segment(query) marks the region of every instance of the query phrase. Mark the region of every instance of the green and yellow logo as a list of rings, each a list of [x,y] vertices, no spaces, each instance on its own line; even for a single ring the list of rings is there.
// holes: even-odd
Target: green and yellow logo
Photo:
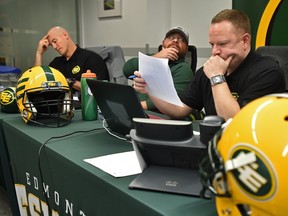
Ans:
[[[76,65],[78,66],[75,66],[72,70],[72,74],[76,74],[80,72],[81,69],[80,66]]]
[[[233,98],[237,101],[239,97],[238,93],[234,92],[232,92],[232,94]]]
[[[241,157],[246,154],[253,152],[256,157],[256,161],[238,168],[232,171],[232,174],[237,184],[241,190],[248,196],[252,199],[263,201],[263,200],[267,200],[274,196],[277,190],[277,180],[276,176],[275,171],[272,164],[266,156],[258,149],[248,144],[238,144],[231,153],[231,158],[233,159],[239,157],[242,153]]]
[[[270,0],[267,5],[263,13],[258,27],[256,39],[256,48],[260,46],[265,46],[266,44],[266,39],[268,32],[269,27],[272,23],[272,19],[281,1],[282,0]]]
[[[252,36],[251,41],[252,47],[256,49],[261,46],[287,46],[288,44],[287,36],[288,32],[287,24],[288,16],[287,10],[288,6],[288,0],[262,0],[258,1],[244,0],[232,0],[233,9],[239,9],[247,14],[250,20],[251,26],[251,32]]]
[[[13,91],[14,90],[9,88],[1,92],[1,105],[7,105],[11,104],[14,100],[15,99],[15,95]]]

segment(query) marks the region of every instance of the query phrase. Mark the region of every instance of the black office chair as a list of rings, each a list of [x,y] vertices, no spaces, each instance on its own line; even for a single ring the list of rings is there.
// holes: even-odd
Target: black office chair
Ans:
[[[196,46],[192,45],[189,45],[188,47],[188,51],[185,57],[185,60],[190,63],[190,66],[193,72],[196,73],[197,61],[197,50]],[[159,51],[163,50],[162,49],[162,45],[159,45],[158,50]]]
[[[288,46],[261,46],[256,49],[256,52],[260,54],[273,57],[278,63],[280,66],[284,75],[286,84],[286,92],[288,92]]]

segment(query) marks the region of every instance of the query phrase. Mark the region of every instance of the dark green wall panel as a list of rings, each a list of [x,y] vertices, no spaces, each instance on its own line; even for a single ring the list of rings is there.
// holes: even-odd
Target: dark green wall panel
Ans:
[[[269,23],[269,27],[266,36],[265,45],[288,45],[288,0],[280,0],[277,9],[274,11],[273,16]],[[252,46],[255,47],[256,41],[256,37],[259,24],[264,11],[268,3],[276,5],[277,1],[273,0],[267,1],[269,0],[233,0],[232,8],[241,10],[247,14],[250,19],[251,23],[252,39]]]

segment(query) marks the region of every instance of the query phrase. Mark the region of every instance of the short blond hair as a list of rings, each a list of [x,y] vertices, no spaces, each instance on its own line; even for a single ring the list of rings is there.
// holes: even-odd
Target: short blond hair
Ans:
[[[246,33],[252,34],[251,33],[250,20],[247,15],[243,12],[239,10],[233,9],[226,9],[221,11],[212,19],[211,24],[219,23],[223,21],[226,21],[231,22],[234,27],[239,30],[243,30],[245,34]]]

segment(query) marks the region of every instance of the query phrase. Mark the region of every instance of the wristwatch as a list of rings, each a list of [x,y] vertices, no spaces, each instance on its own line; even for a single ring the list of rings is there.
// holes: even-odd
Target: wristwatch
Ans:
[[[210,81],[212,86],[214,86],[218,84],[220,84],[226,82],[225,76],[221,74],[219,75],[218,75],[211,77]]]

